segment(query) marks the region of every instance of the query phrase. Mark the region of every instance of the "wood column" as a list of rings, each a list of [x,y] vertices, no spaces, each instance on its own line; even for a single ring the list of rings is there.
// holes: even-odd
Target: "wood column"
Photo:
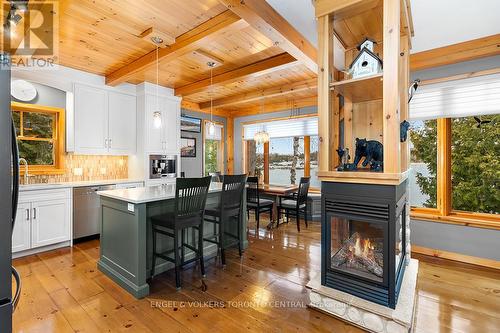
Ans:
[[[384,0],[383,7],[383,46],[384,60],[383,87],[383,139],[384,173],[400,173],[401,169],[400,152],[400,98],[399,94],[400,40],[400,0]]]
[[[318,41],[319,45],[318,62],[318,104],[319,124],[318,128],[319,140],[319,171],[329,171],[330,157],[330,116],[331,112],[330,95],[331,93],[329,84],[333,78],[333,49],[332,22],[328,15],[318,17]]]
[[[234,172],[234,118],[230,117],[226,117],[227,131],[227,144],[226,165],[226,174],[233,174]]]
[[[263,151],[264,159],[264,182],[265,184],[269,184],[269,142],[265,142],[264,145],[264,153]]]
[[[437,148],[438,153],[437,160],[437,208],[442,216],[450,215],[449,214],[452,208],[451,195],[452,190],[451,177],[451,118],[442,118],[437,120]]]
[[[400,105],[400,120],[403,121],[404,120],[409,121],[408,88],[410,83],[410,79],[409,62],[410,54],[409,37],[406,35],[400,37],[400,75],[401,81],[399,85]],[[409,138],[404,142],[400,143],[401,153],[401,172],[406,172],[409,168],[410,155],[409,144]]]
[[[310,136],[304,136],[304,176],[306,177],[310,177]]]

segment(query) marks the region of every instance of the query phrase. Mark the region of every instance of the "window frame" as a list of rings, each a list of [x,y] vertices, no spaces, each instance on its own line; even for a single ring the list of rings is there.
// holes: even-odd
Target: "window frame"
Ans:
[[[43,113],[55,115],[55,120],[52,139],[54,150],[54,164],[50,165],[32,165],[28,164],[28,173],[34,175],[64,174],[65,172],[64,166],[65,142],[65,113],[63,108],[15,102],[11,102],[11,112],[32,113]],[[31,140],[21,137],[19,134],[15,139],[29,141]],[[24,176],[25,168],[20,168],[20,174]],[[23,126],[21,121],[20,126]]]
[[[225,170],[224,164],[225,160],[225,148],[224,150],[225,142],[225,128],[223,123],[216,121],[211,121],[215,124],[221,126],[221,140],[219,140],[218,149],[219,151],[217,164],[222,168],[220,170],[223,174]],[[203,119],[202,142],[202,156],[203,154],[202,162],[203,160],[202,168],[202,172],[205,176],[205,171],[206,163],[205,159],[206,145],[206,135],[205,131],[206,127],[206,124],[210,122],[209,120]]]
[[[311,160],[310,157],[310,136],[300,136],[304,138],[304,177],[310,177],[311,170],[310,165]],[[263,151],[264,161],[263,165],[264,173],[263,177],[264,179],[264,184],[269,185],[269,157],[270,145],[268,141],[263,144]],[[263,123],[281,120],[311,117],[317,117],[317,114],[306,114],[308,115],[303,115],[291,117],[274,118],[255,121],[246,122],[242,123],[242,129],[244,124]],[[248,174],[249,172],[247,164],[248,156],[247,157],[248,152],[247,141],[244,136],[244,132],[242,131],[243,156],[243,160],[242,162],[244,173]],[[320,188],[310,187],[310,192],[318,193],[320,192]]]
[[[495,229],[500,230],[500,216],[493,214],[474,212],[461,211],[452,209],[452,118],[439,118],[437,121],[437,173],[436,177],[437,187],[437,199],[436,208],[414,207],[410,207],[410,217],[416,219],[475,227]]]

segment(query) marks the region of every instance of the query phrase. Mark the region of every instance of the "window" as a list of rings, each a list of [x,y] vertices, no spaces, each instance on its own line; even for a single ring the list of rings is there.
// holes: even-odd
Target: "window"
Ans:
[[[416,207],[436,208],[437,200],[437,120],[418,120],[416,121],[411,121],[410,144],[410,165],[411,171],[409,176],[410,196],[410,205]]]
[[[499,214],[500,206],[500,115],[484,116],[478,117],[464,117],[451,119],[451,178],[452,210],[495,214]]]
[[[246,143],[246,165],[245,165],[247,172],[250,176],[255,176],[260,177],[263,183],[264,181],[264,144],[258,144],[253,140],[247,140]]]
[[[18,103],[14,102],[11,104],[12,110],[12,115],[16,130],[20,158],[24,158],[28,162],[29,168],[29,173],[38,174],[63,173],[62,167],[64,150],[64,109],[35,105]],[[24,168],[21,168],[21,172],[24,172]]]
[[[318,118],[314,116],[299,116],[276,119],[264,122],[255,122],[244,124],[243,128],[245,172],[251,175],[259,176],[262,182],[266,184],[283,185],[298,184],[301,177],[311,177],[311,188],[316,189],[320,188],[320,182],[316,175],[318,167]],[[263,144],[257,144],[253,139],[255,133],[265,130],[269,135],[270,141]]]
[[[319,141],[319,136],[310,136],[310,169],[309,174],[311,178],[311,181],[310,186],[316,188],[320,188],[321,186],[321,181],[317,178],[318,164]]]
[[[279,185],[299,184],[300,178],[304,176],[304,137],[287,137],[285,138],[272,138],[269,143],[270,147],[269,160],[269,183]]]
[[[210,135],[208,131],[209,122],[205,120],[204,133],[204,174],[209,175],[210,173],[219,172],[224,173],[224,141],[222,140],[223,136],[223,128],[222,124],[216,124],[215,129],[215,134]]]

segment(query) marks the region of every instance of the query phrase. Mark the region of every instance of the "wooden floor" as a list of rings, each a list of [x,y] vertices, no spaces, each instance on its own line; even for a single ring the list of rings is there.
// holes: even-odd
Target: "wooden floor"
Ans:
[[[250,222],[249,247],[241,260],[235,251],[228,251],[228,264],[224,270],[214,258],[207,262],[207,277],[202,284],[198,269],[187,267],[183,273],[183,290],[175,292],[173,273],[166,273],[154,279],[151,297],[137,301],[96,269],[99,252],[99,241],[93,241],[66,248],[19,259],[14,262],[22,276],[23,286],[22,297],[14,318],[14,332],[23,332],[242,332],[361,332],[357,328],[306,307],[308,299],[304,285],[320,271],[320,224],[314,224],[298,233],[293,222],[270,232],[262,227],[257,237],[254,232],[254,224]],[[416,332],[500,332],[500,272],[428,257],[418,257],[421,261],[419,275]]]

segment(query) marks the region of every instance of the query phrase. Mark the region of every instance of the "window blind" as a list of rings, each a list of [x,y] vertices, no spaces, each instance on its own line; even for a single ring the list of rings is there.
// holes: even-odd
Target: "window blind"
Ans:
[[[271,138],[299,136],[310,136],[318,134],[318,117],[304,117],[302,118],[294,118],[249,124],[243,125],[244,136],[244,140],[253,140],[255,133],[265,130]]]
[[[222,130],[223,126],[218,124],[215,124],[215,130],[213,135],[212,136],[209,132],[209,126],[210,122],[206,121],[208,122],[205,122],[205,129],[204,127],[205,133],[205,139],[214,140],[222,140]]]
[[[450,118],[480,115],[495,114],[500,113],[500,74],[493,74],[476,77],[425,85],[419,87],[410,104],[410,120],[432,119],[450,117]]]

